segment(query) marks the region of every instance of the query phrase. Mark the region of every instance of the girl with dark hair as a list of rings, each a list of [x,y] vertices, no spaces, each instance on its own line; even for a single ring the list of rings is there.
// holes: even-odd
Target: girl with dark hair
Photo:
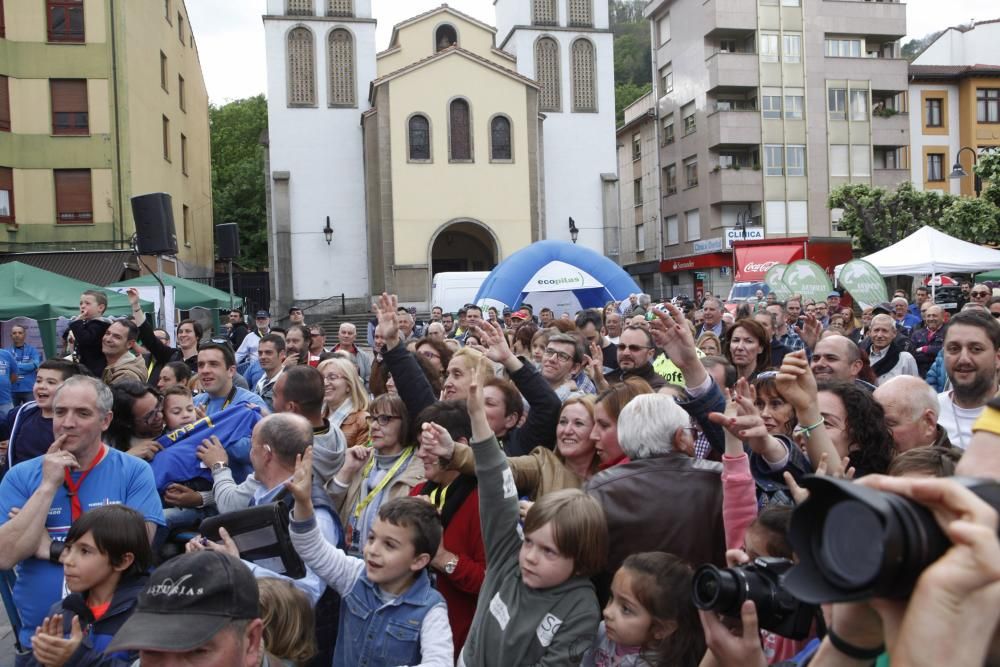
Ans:
[[[723,335],[723,353],[737,369],[738,375],[752,381],[757,374],[767,369],[770,365],[770,342],[764,329],[759,323],[751,319],[740,319]]]
[[[872,474],[886,474],[894,454],[894,444],[891,433],[885,423],[885,415],[882,407],[869,392],[852,383],[844,382],[821,383],[818,388],[818,405],[823,418],[824,426],[840,456],[849,458],[848,466],[854,468],[856,477]]]
[[[32,656],[27,665],[58,665],[71,664],[78,667],[106,667],[129,664],[138,657],[134,652],[118,652],[107,656],[104,652],[118,630],[132,614],[139,594],[145,588],[147,573],[153,559],[143,515],[127,506],[118,504],[99,507],[82,514],[71,526],[59,559],[64,567],[65,584],[70,594],[54,605],[32,639]]]
[[[157,389],[161,392],[172,386],[178,386],[187,387],[192,375],[191,370],[185,362],[179,361],[172,361],[163,366],[159,373],[159,377],[155,385]]]
[[[705,653],[704,636],[700,620],[691,596],[693,573],[690,566],[674,555],[662,552],[645,552],[629,556],[615,574],[608,603],[603,610],[603,621],[594,644],[584,656],[581,667],[594,667],[613,664],[623,667],[696,667]]]

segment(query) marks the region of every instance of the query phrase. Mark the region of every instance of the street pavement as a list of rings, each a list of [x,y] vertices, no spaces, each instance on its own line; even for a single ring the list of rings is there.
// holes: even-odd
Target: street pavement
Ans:
[[[12,628],[5,613],[0,613],[0,667],[13,667],[14,663],[14,653],[15,653]]]

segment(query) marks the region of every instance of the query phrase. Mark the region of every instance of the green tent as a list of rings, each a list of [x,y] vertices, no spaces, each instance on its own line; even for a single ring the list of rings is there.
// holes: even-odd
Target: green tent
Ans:
[[[0,265],[0,320],[7,320],[19,317],[33,318],[38,324],[47,357],[56,354],[56,324],[59,317],[72,317],[78,314],[81,293],[86,290],[101,290],[107,294],[108,304],[105,316],[130,316],[131,308],[127,297],[114,291],[15,261]],[[144,309],[152,310],[152,304],[144,301]]]
[[[175,307],[181,310],[189,310],[193,308],[203,308],[213,310],[230,308],[230,295],[226,292],[204,284],[191,280],[161,273],[159,277],[166,286],[173,286],[175,295]],[[158,287],[159,283],[154,275],[148,274],[115,283],[109,286],[110,288],[150,286]],[[234,307],[240,307],[243,301],[242,297],[234,296]]]
[[[981,273],[976,274],[974,278],[978,281],[981,280],[996,281],[1000,280],[1000,270],[992,270],[992,271]]]

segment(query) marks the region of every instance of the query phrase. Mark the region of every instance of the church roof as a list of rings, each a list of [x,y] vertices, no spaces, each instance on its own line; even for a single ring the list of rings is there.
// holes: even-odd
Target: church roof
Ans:
[[[438,7],[434,8],[403,21],[393,26],[388,51],[397,45],[398,32],[402,29],[418,22],[437,13],[450,13],[496,35],[496,28],[458,10],[450,7],[446,2]]]
[[[426,66],[441,59],[455,55],[462,56],[501,74],[517,80],[534,88],[539,88],[539,84],[534,80],[467,50],[463,49],[456,44],[432,55],[377,78],[372,82],[371,87],[373,91],[376,87],[394,79]]]

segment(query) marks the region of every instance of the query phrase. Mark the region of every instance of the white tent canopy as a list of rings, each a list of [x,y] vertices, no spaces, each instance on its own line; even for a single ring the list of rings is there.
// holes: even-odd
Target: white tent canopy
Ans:
[[[874,266],[883,276],[904,275],[940,274],[949,272],[976,273],[1000,268],[1000,251],[987,248],[955,238],[929,226],[925,226],[895,244],[875,253],[862,258]],[[836,267],[837,276],[843,265]]]

